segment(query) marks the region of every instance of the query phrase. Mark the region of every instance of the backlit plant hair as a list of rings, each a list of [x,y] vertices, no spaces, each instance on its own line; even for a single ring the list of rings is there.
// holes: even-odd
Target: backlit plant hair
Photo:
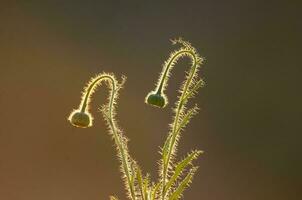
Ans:
[[[184,160],[175,165],[175,160],[178,142],[180,137],[181,132],[189,122],[192,117],[197,113],[198,109],[197,104],[193,108],[187,109],[186,106],[188,100],[193,97],[199,88],[204,84],[203,80],[198,78],[198,71],[203,60],[191,44],[181,39],[172,40],[173,44],[181,44],[183,46],[179,49],[171,53],[168,59],[163,65],[163,69],[156,86],[156,89],[148,94],[146,98],[146,103],[158,107],[164,107],[167,103],[167,98],[164,92],[168,84],[168,78],[170,77],[171,71],[179,59],[186,56],[190,58],[192,61],[190,70],[186,72],[185,80],[181,86],[179,91],[180,95],[175,105],[173,122],[170,125],[171,129],[161,151],[160,169],[159,171],[161,188],[160,195],[160,199],[164,200],[167,199],[179,199],[182,195],[183,190],[188,186],[191,181],[193,176],[197,169],[197,167],[192,167],[182,181],[178,182],[178,186],[176,186],[179,179],[187,166],[202,153],[202,151],[196,150],[192,151]],[[160,97],[164,102],[159,103],[158,104]]]
[[[134,171],[136,170],[136,162],[130,157],[128,149],[127,144],[128,139],[123,135],[121,131],[118,127],[115,118],[115,107],[119,89],[122,87],[125,81],[125,77],[122,77],[122,82],[119,84],[113,74],[102,73],[91,79],[87,86],[84,90],[79,108],[71,113],[68,119],[73,126],[84,128],[88,127],[92,125],[92,118],[89,112],[89,104],[91,100],[91,96],[100,84],[105,81],[110,89],[110,94],[108,99],[108,103],[102,106],[101,111],[107,123],[110,135],[112,135],[114,141],[117,149],[119,159],[121,163],[121,171],[123,175],[123,178],[128,195],[129,199],[136,199],[136,195],[133,181],[135,175]],[[79,113],[83,116],[88,116],[80,118],[78,117]],[[87,117],[89,118],[90,123],[87,123]],[[111,199],[115,199],[115,197],[110,197]],[[81,119],[85,119],[82,123]]]
[[[181,132],[189,122],[192,117],[196,114],[198,109],[196,105],[193,108],[187,109],[186,105],[189,99],[194,96],[198,89],[203,85],[203,81],[197,77],[198,68],[202,62],[202,59],[191,45],[181,39],[172,41],[175,45],[177,43],[183,45],[180,49],[172,53],[165,63],[155,90],[149,93],[146,99],[146,103],[159,107],[164,107],[167,103],[167,98],[164,93],[171,70],[177,62],[179,58],[186,56],[190,57],[192,61],[191,69],[187,72],[185,80],[180,89],[180,95],[174,110],[175,114],[168,136],[161,150],[161,156],[159,170],[159,179],[157,183],[151,181],[148,174],[144,176],[140,168],[134,159],[130,156],[129,151],[127,146],[128,140],[119,128],[115,120],[116,115],[115,108],[119,90],[124,84],[125,78],[119,83],[113,75],[104,73],[98,75],[89,82],[83,93],[82,100],[78,109],[74,110],[68,118],[72,125],[83,128],[88,127],[92,125],[92,116],[89,112],[89,104],[91,100],[91,96],[95,90],[102,82],[106,82],[110,90],[110,94],[108,99],[108,103],[102,106],[101,111],[108,125],[109,132],[115,143],[121,165],[121,170],[127,193],[128,198],[132,200],[177,200],[182,198],[184,190],[189,186],[197,169],[192,163],[202,152],[198,150],[191,151],[185,158],[178,162],[175,162],[176,152],[177,146]],[[118,200],[116,196],[111,196],[109,200]]]

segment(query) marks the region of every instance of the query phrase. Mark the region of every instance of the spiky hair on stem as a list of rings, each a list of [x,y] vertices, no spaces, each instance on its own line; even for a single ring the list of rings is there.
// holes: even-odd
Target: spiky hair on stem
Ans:
[[[109,104],[101,106],[100,112],[101,111],[106,122],[108,127],[109,133],[114,141],[117,151],[117,155],[121,163],[120,170],[123,173],[122,178],[124,182],[127,192],[128,198],[132,199],[136,199],[138,194],[134,180],[135,180],[135,171],[137,170],[138,166],[135,160],[130,156],[127,143],[128,143],[128,138],[124,135],[122,130],[118,127],[117,122],[115,118],[116,114],[116,104],[118,96],[118,90],[122,87],[122,83],[119,87],[113,87],[111,95],[109,98]]]
[[[115,196],[110,196],[110,200],[117,200],[119,199]]]
[[[119,90],[121,89],[125,81],[125,77],[123,77],[121,83],[117,81],[113,74],[102,73],[91,79],[84,90],[79,108],[73,111],[68,120],[75,126],[85,128],[92,125],[92,117],[89,111],[89,104],[91,100],[91,96],[99,85],[104,81],[106,82],[110,91],[107,104],[105,104],[100,108],[108,127],[109,133],[114,141],[117,151],[117,155],[121,164],[120,168],[127,193],[127,197],[132,200],[177,200],[182,198],[184,190],[189,186],[198,167],[193,166],[193,162],[203,151],[195,150],[190,152],[181,160],[175,163],[178,143],[182,131],[198,111],[197,105],[191,108],[186,107],[188,100],[193,97],[199,88],[203,86],[203,80],[198,78],[198,70],[203,60],[191,44],[180,39],[172,41],[175,44],[180,44],[181,48],[173,52],[165,63],[155,90],[149,93],[146,99],[146,103],[158,107],[164,107],[167,103],[168,99],[164,93],[172,69],[181,57],[188,56],[192,61],[190,70],[186,72],[185,79],[179,90],[179,95],[173,111],[173,120],[170,126],[170,130],[163,146],[160,151],[161,155],[159,162],[159,179],[158,183],[151,182],[148,174],[144,176],[140,168],[136,162],[130,155],[128,148],[128,140],[121,129],[118,127],[116,117],[116,108]],[[112,195],[109,200],[118,200]]]
[[[187,101],[194,96],[198,89],[204,85],[203,80],[198,78],[198,71],[203,61],[194,47],[190,43],[180,39],[172,40],[173,44],[180,44],[181,46],[179,49],[171,53],[169,57],[164,63],[162,71],[160,74],[155,90],[149,93],[146,98],[146,103],[159,107],[164,107],[167,103],[167,98],[164,92],[168,85],[168,80],[171,75],[171,71],[180,58],[187,57],[191,58],[191,67],[189,71],[186,71],[185,79],[180,88],[178,99],[173,110],[174,114],[173,120],[170,126],[170,130],[164,145],[161,149],[161,158],[159,162],[159,173],[160,177],[159,182],[161,183],[160,200],[173,199],[178,199],[182,197],[183,190],[186,188],[191,181],[197,169],[196,167],[192,167],[182,181],[178,182],[185,170],[201,153],[201,151],[194,151],[188,155],[184,160],[176,164],[174,164],[179,139],[181,132],[189,122],[193,116],[197,113],[198,109],[197,105],[189,109],[186,108]]]
[[[113,74],[105,73],[101,73],[99,74],[98,74],[94,77],[90,79],[90,80],[87,84],[82,93],[81,102],[78,108],[78,109],[73,110],[71,114],[69,116],[68,120],[75,126],[83,128],[89,127],[93,125],[93,118],[90,112],[89,111],[91,99],[91,97],[96,90],[103,82],[104,81],[108,83],[109,82],[110,83],[108,86],[110,90],[111,90],[119,84]],[[114,105],[114,98],[112,102]],[[110,104],[110,99],[108,101]]]
[[[171,40],[174,45],[176,44],[180,44],[181,45],[180,49],[177,50],[172,52],[167,60],[164,62],[163,67],[158,80],[156,84],[156,88],[148,94],[145,100],[146,103],[156,107],[165,107],[168,103],[168,99],[164,93],[168,85],[168,80],[171,75],[171,71],[174,67],[180,58],[188,56],[192,61],[192,66],[191,70],[195,70],[194,77],[192,77],[192,81],[189,86],[190,87],[194,84],[195,78],[196,75],[201,64],[202,64],[203,58],[201,58],[194,47],[192,47],[190,43],[185,41],[180,38],[179,39]],[[185,88],[181,88],[182,91]],[[189,74],[189,72],[186,73]]]
[[[101,84],[104,80],[106,82],[110,92],[108,99],[108,103],[103,105],[100,109],[107,123],[110,135],[111,135],[115,143],[119,159],[121,163],[121,171],[123,175],[123,178],[128,195],[129,198],[135,200],[138,194],[134,180],[135,180],[135,172],[138,168],[138,166],[134,160],[130,157],[127,145],[128,140],[123,134],[121,130],[119,129],[115,118],[116,114],[115,110],[116,104],[118,97],[118,92],[122,87],[126,79],[123,75],[121,83],[118,82],[113,74],[101,73],[96,76],[90,80],[84,90],[79,108],[73,111],[68,118],[72,125],[84,128],[92,125],[92,117],[89,111],[89,105],[91,101],[91,96]],[[87,122],[87,116],[89,120]],[[111,199],[115,199],[112,196]]]

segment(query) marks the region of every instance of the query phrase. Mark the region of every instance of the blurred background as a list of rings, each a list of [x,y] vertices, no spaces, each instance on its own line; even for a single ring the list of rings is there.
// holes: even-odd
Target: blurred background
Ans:
[[[95,118],[95,126],[88,129],[78,129],[71,126],[66,119],[71,111],[78,106],[82,89],[91,76],[103,71],[115,73],[119,77],[124,74],[128,77],[125,87],[121,92],[118,110],[119,123],[130,140],[130,151],[145,171],[150,173],[155,181],[157,176],[158,151],[166,136],[172,116],[171,109],[177,96],[176,91],[184,77],[184,70],[188,69],[189,59],[182,59],[174,69],[167,92],[171,103],[163,111],[144,104],[145,95],[153,88],[164,61],[172,50],[176,49],[169,40],[181,36],[192,43],[206,60],[200,72],[207,84],[191,103],[198,103],[201,109],[199,114],[191,122],[183,134],[178,154],[180,158],[193,148],[206,151],[196,163],[200,168],[190,189],[185,192],[185,200],[296,200],[302,198],[301,192],[302,164],[301,160],[302,118],[301,99],[301,53],[301,4],[297,1],[241,1],[237,0],[223,1],[214,0],[184,1],[128,1],[122,0],[100,1],[47,1],[8,1],[0,0],[0,200],[102,200],[115,193],[120,199],[125,199],[124,191],[112,142],[97,107],[105,102],[108,91],[104,86],[93,96],[92,111]]]

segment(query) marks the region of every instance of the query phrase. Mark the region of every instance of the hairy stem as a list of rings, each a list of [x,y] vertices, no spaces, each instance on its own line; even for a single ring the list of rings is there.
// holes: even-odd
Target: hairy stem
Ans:
[[[180,56],[190,54],[190,58],[192,58],[193,62],[191,69],[192,69],[190,74],[187,80],[186,81],[177,105],[175,118],[174,119],[172,131],[169,141],[168,146],[168,152],[167,156],[165,160],[163,160],[163,177],[162,196],[162,200],[165,200],[166,192],[166,182],[169,163],[171,159],[172,152],[175,147],[177,135],[179,133],[177,125],[179,120],[180,114],[182,111],[184,104],[184,100],[190,85],[196,72],[197,64],[197,59],[195,54],[190,51],[183,50],[185,51],[180,51],[173,56],[169,62],[166,68],[161,82],[158,88],[158,90],[162,90],[164,84],[164,80],[168,73],[169,69],[176,58],[177,60],[178,56]]]
[[[163,91],[163,87],[165,84],[167,77],[169,71],[170,71],[172,63],[176,60],[181,56],[185,54],[189,54],[194,57],[195,56],[191,51],[185,50],[181,50],[183,51],[179,51],[174,55],[173,56],[169,61],[166,68],[164,68],[164,72],[163,72],[161,77],[160,80],[161,80],[159,85],[158,85],[156,93],[159,94],[161,94]]]
[[[109,104],[109,124],[112,130],[113,136],[114,136],[114,140],[120,152],[122,159],[122,166],[126,176],[130,191],[131,197],[134,200],[136,199],[133,183],[131,182],[130,175],[130,166],[128,166],[127,158],[128,156],[125,150],[124,143],[120,141],[123,140],[123,137],[119,134],[114,122],[113,115],[113,109],[114,109],[113,105],[116,91],[116,87],[115,82],[112,77],[107,77],[111,80],[112,88],[111,96]]]
[[[99,76],[89,84],[86,90],[85,95],[81,104],[80,107],[81,112],[85,112],[87,108],[88,102],[92,93],[93,90],[94,92],[94,88],[98,85],[98,83],[105,79],[107,79],[111,81],[112,83],[112,87],[114,84],[113,85],[114,81],[113,78],[109,75],[102,75],[100,76]]]
[[[117,82],[113,76],[105,74],[99,76],[89,84],[87,88],[81,103],[80,108],[81,112],[85,112],[88,106],[90,99],[90,97],[93,92],[95,88],[100,82],[104,80],[108,80],[110,82],[111,86],[111,97],[109,98],[108,113],[109,114],[108,119],[109,125],[113,135],[114,141],[121,156],[121,159],[122,167],[126,177],[128,186],[130,191],[130,195],[133,200],[136,200],[135,192],[133,183],[131,182],[130,173],[130,166],[129,166],[127,161],[129,156],[127,152],[126,147],[123,141],[123,136],[119,133],[117,128],[115,124],[113,113],[114,113],[114,101],[117,94]]]

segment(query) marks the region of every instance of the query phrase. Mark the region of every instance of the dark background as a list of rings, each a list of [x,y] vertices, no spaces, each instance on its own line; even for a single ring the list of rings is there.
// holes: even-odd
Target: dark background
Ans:
[[[174,48],[168,40],[181,36],[192,43],[206,60],[200,72],[207,84],[192,102],[200,105],[201,111],[191,122],[183,135],[179,152],[180,157],[192,149],[201,149],[206,152],[196,163],[201,166],[190,189],[185,192],[185,200],[294,200],[301,199],[301,152],[301,121],[302,117],[301,100],[301,44],[301,5],[296,1],[226,1],[211,0],[203,1],[99,1],[0,1],[0,200],[103,200],[113,193],[125,200],[123,188],[113,145],[97,107],[105,102],[108,91],[103,87],[95,94],[92,109],[95,119],[95,126],[88,129],[76,129],[69,124],[66,119],[71,110],[78,106],[83,86],[90,77],[102,71],[113,72],[119,77],[123,74],[128,77],[125,87],[121,92],[118,111],[119,123],[131,140],[129,148],[146,173],[150,172],[156,181],[157,173],[158,146],[162,145],[168,130],[168,124],[171,120],[171,104],[163,111],[143,104],[144,96],[153,88],[164,61]],[[174,68],[167,93],[172,103],[177,97],[176,91],[184,76],[184,70],[188,69],[189,59],[184,59]]]

